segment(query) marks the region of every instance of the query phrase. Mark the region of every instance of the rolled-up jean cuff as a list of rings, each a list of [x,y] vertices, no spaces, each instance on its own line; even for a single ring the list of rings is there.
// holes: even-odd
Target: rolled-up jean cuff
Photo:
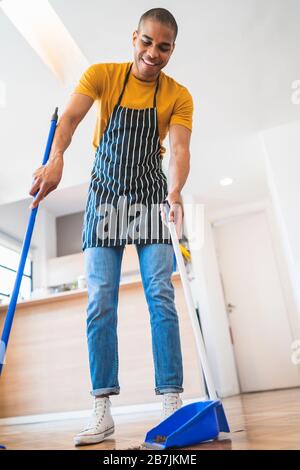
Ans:
[[[107,394],[112,395],[116,395],[120,394],[120,388],[118,387],[113,387],[109,388],[102,388],[93,390],[89,393],[93,396],[99,396]]]
[[[172,387],[168,386],[170,387],[163,387],[155,388],[155,391],[156,395],[159,395],[167,393],[181,393],[185,390],[181,387]]]

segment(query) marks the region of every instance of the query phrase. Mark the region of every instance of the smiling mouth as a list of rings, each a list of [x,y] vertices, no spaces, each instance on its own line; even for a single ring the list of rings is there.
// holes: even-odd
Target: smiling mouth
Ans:
[[[156,67],[160,64],[153,64],[149,62],[145,61],[143,58],[141,59],[145,65],[153,67]]]

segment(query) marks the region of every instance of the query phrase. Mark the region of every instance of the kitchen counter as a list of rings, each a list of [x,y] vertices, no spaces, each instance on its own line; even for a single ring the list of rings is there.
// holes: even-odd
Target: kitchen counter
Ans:
[[[31,300],[21,301],[17,304],[9,345],[0,383],[0,417],[20,416],[90,409],[92,405],[91,397],[89,393],[90,387],[86,333],[86,323],[88,294],[86,289],[78,289],[58,293]],[[140,276],[136,275],[124,278],[120,284],[118,310],[119,369],[122,392],[119,396],[114,396],[113,401],[116,406],[150,403],[161,400],[154,392],[154,378],[150,316]],[[186,307],[180,276],[175,272],[172,277],[175,294],[175,301],[179,318],[184,368],[184,377],[185,399],[202,395],[202,380],[192,327]],[[2,331],[7,305],[2,305],[0,309],[0,331]]]
[[[83,289],[74,289],[52,294],[30,299],[17,301],[17,309],[23,306],[27,307],[33,305],[37,305],[45,303],[50,303],[63,300],[68,298],[73,299],[80,297],[87,294],[87,288]],[[132,286],[141,285],[142,283],[140,275],[125,276],[120,282],[120,288],[124,287],[128,287]],[[8,303],[6,304],[0,304],[0,314],[7,311]],[[172,274],[172,279],[176,279],[179,278],[179,274],[177,271]]]

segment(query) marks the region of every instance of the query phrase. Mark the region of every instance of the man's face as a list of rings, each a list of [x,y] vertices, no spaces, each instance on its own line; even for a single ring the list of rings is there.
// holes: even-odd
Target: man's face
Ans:
[[[134,57],[134,71],[138,74],[138,78],[150,81],[156,79],[161,69],[163,69],[167,64],[171,56],[175,46],[174,39],[174,33],[172,29],[158,21],[146,20],[140,26],[140,31],[134,31],[133,35]]]

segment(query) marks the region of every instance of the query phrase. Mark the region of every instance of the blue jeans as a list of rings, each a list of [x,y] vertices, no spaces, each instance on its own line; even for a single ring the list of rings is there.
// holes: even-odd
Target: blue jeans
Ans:
[[[121,268],[124,246],[116,247],[93,247],[85,249],[85,265],[88,293],[87,318],[87,336],[89,355],[90,373],[93,388],[91,394],[95,396],[108,395],[116,395],[120,393],[118,378],[118,364],[117,311]],[[150,315],[150,319],[152,338],[152,349],[155,373],[155,391],[157,395],[169,392],[182,392],[183,373],[179,326],[177,313],[174,302],[174,290],[171,279],[173,268],[173,246],[168,244],[157,244],[135,245],[138,253],[142,281]]]

